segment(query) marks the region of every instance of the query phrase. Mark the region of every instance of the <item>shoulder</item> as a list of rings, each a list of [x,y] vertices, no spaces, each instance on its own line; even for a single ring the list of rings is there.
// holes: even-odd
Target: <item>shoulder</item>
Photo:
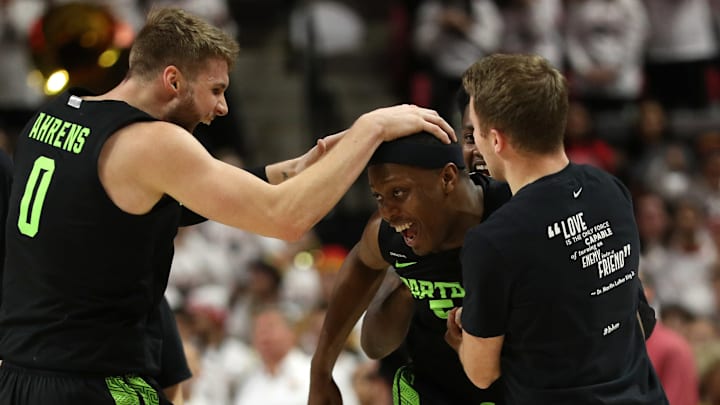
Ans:
[[[580,185],[587,184],[588,186],[596,188],[595,192],[606,194],[609,196],[615,195],[628,202],[632,201],[631,193],[624,183],[617,177],[599,168],[588,165],[573,165],[574,172],[580,181]]]
[[[379,212],[376,211],[368,221],[363,232],[360,240],[356,246],[358,259],[367,266],[374,269],[382,269],[387,268],[388,264],[383,255],[381,248],[383,238],[381,236],[383,233],[383,222]]]
[[[169,162],[174,167],[191,163],[194,157],[209,155],[201,143],[182,127],[168,122],[160,121],[146,121],[144,122],[135,122],[116,131],[103,148],[103,154],[114,159],[119,158],[123,161],[129,163],[134,167],[148,175],[146,170],[151,168],[156,170],[163,167],[162,162]]]
[[[489,215],[493,213],[501,206],[510,200],[512,196],[512,194],[508,184],[494,179],[479,173],[473,173],[470,177],[473,182],[476,186],[481,188],[484,208],[483,219],[486,219]]]
[[[493,244],[493,240],[495,240],[497,236],[496,230],[499,229],[497,222],[489,219],[473,227],[466,233],[463,245],[463,252],[473,254],[477,253],[485,249],[492,248]]]

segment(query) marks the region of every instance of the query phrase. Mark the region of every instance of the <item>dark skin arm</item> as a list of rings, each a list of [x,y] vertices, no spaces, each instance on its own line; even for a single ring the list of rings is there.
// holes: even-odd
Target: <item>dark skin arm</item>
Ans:
[[[380,286],[385,274],[384,270],[388,267],[380,252],[377,240],[379,226],[381,219],[377,213],[369,221],[360,240],[350,252],[340,269],[319,338],[317,348],[312,360],[309,405],[319,405],[342,404],[341,394],[332,378],[332,369],[346,342],[348,336]]]
[[[361,336],[361,345],[366,354],[373,359],[379,359],[388,355],[402,344],[407,334],[413,315],[415,304],[412,294],[393,269],[388,269],[383,282],[368,308],[363,320]]]

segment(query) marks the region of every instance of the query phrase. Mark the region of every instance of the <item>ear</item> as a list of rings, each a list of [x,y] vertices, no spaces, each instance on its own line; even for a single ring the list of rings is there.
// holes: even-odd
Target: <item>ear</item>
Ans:
[[[163,86],[169,93],[174,94],[178,94],[182,80],[182,75],[178,68],[173,65],[169,65],[164,69],[162,77]]]
[[[459,173],[459,169],[455,164],[451,163],[447,163],[443,168],[441,172],[441,177],[443,190],[445,194],[449,194],[455,187],[458,181]]]
[[[492,144],[495,154],[500,154],[507,149],[508,145],[509,145],[507,137],[505,133],[494,128],[492,128],[489,130]]]

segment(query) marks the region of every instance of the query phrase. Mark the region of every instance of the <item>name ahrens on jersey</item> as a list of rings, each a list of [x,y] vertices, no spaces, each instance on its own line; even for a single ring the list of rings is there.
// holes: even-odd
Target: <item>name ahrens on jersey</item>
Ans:
[[[78,154],[82,151],[85,143],[85,139],[91,132],[89,128],[70,122],[66,121],[45,113],[41,112],[35,121],[28,135],[28,137],[66,151]]]

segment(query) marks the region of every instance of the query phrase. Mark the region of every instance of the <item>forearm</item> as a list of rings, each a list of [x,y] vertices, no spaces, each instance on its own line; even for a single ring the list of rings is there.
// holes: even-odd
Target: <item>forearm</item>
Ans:
[[[273,211],[281,216],[277,222],[290,225],[291,229],[298,237],[308,231],[328,213],[339,201],[363,171],[367,163],[382,139],[379,127],[369,122],[363,122],[361,118],[346,134],[331,151],[330,151],[319,161],[287,181],[277,186],[277,196],[272,201],[276,206]]]
[[[501,376],[500,358],[500,354],[502,346],[504,340],[504,336],[488,338],[479,338],[468,334],[464,330],[462,333],[462,340],[458,349],[458,354],[464,370],[469,379],[478,387],[482,389],[486,389]]]
[[[279,184],[286,180],[293,177],[297,174],[296,167],[297,162],[299,158],[295,158],[265,166],[265,172],[267,180],[270,184]]]
[[[412,295],[393,270],[389,270],[383,283],[370,304],[363,320],[361,338],[361,344],[364,351],[370,358],[379,359],[386,356],[399,347],[405,338],[411,322],[415,304]]]
[[[330,374],[337,358],[343,349],[350,333],[364,311],[377,290],[383,278],[384,272],[368,268],[358,260],[355,247],[349,254],[339,273],[337,281],[331,297],[326,316],[318,341],[317,348],[312,360],[312,374],[316,376]]]

